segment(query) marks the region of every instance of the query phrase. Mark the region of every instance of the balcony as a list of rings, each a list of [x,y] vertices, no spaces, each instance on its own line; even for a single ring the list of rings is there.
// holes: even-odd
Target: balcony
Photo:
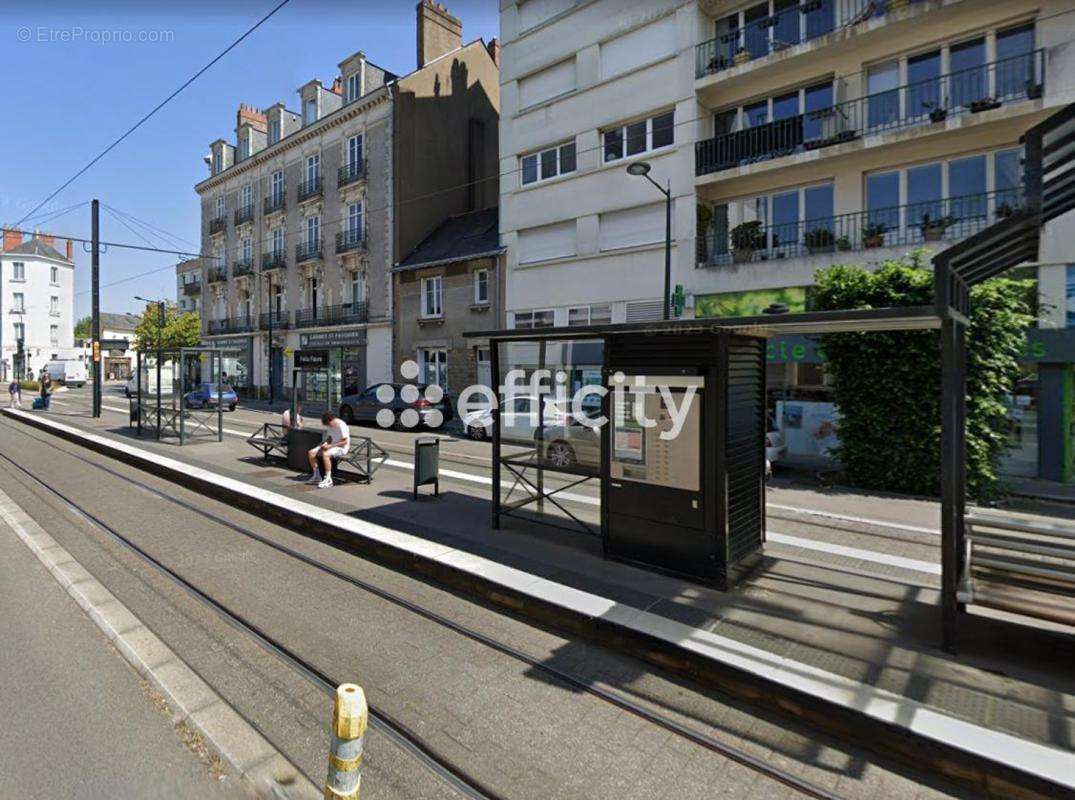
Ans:
[[[335,253],[340,254],[351,252],[363,251],[367,249],[365,231],[361,229],[340,232],[336,234],[336,242]]]
[[[282,329],[286,329],[290,327],[290,316],[288,311],[262,312],[259,316],[259,328],[262,330],[268,330],[271,315],[272,328],[275,330]]]
[[[212,236],[224,232],[226,229],[226,217],[222,216],[215,218],[209,220],[209,234]]]
[[[734,29],[696,46],[696,78],[702,78],[823,36],[832,32],[885,14],[886,8],[892,5],[892,0],[803,0],[800,4],[784,9],[773,15],[750,20],[743,28]],[[924,0],[911,0],[906,5]]]
[[[196,279],[185,282],[183,285],[183,294],[187,296],[200,294],[201,290],[201,283],[199,279]]]
[[[320,197],[322,193],[322,180],[320,175],[299,183],[297,191],[297,198],[300,203],[309,200]]]
[[[265,198],[263,202],[263,214],[267,215],[278,212],[283,212],[286,208],[286,193],[282,191],[276,194]]]
[[[346,304],[295,310],[295,328],[305,328],[319,326],[357,324],[366,323],[368,318],[366,302],[355,302]]]
[[[893,248],[910,249],[923,246],[939,250],[965,239],[1000,220],[1024,213],[1025,201],[1022,189],[1008,189],[992,192],[858,212],[799,222],[769,225],[746,223],[727,231],[698,237],[696,241],[696,259],[698,267],[724,267],[739,264],[821,256],[830,264],[842,259],[836,254]]]
[[[208,335],[216,335],[242,333],[252,332],[254,330],[253,319],[250,317],[242,316],[217,320],[208,320]]]
[[[261,267],[261,271],[268,271],[278,269],[286,269],[286,255],[283,249],[276,251],[272,251],[262,254]]]
[[[252,275],[254,271],[252,258],[238,259],[233,263],[232,274],[235,278]]]
[[[254,216],[254,207],[252,203],[236,209],[234,213],[234,224],[237,226],[252,221]]]
[[[321,239],[314,241],[301,242],[297,244],[295,250],[297,263],[302,263],[308,261],[321,259],[323,254]]]
[[[342,188],[365,178],[366,176],[366,161],[363,159],[357,162],[345,164],[338,169],[338,188]]]
[[[207,282],[210,283],[226,282],[228,279],[228,275],[227,268],[223,266],[218,266],[214,267],[209,267],[207,274]]]
[[[1044,88],[1044,50],[1033,52],[915,83],[771,122],[764,123],[696,143],[696,175],[705,175],[805,151],[817,150],[871,136],[915,127],[942,123],[950,117],[979,113],[1022,101],[1041,98]]]

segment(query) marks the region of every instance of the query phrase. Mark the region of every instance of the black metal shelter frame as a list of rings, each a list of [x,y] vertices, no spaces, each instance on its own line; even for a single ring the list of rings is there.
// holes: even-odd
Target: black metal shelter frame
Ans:
[[[181,446],[190,438],[209,436],[223,442],[223,412],[221,376],[223,357],[227,350],[210,347],[187,347],[154,352],[157,381],[155,392],[143,391],[143,382],[148,373],[144,367],[143,356],[139,350],[136,355],[136,393],[131,396],[129,424],[135,428],[140,437],[146,428],[154,431],[157,440],[168,437],[177,437]],[[196,383],[208,383],[217,387],[217,400],[215,410],[192,409],[187,407],[186,394]],[[162,386],[162,367],[165,360],[172,363],[171,391],[165,397]],[[187,382],[192,370],[187,368],[193,363],[197,364],[200,377],[197,382]]]
[[[1008,217],[933,257],[935,296],[934,306],[796,313],[751,317],[539,329],[509,329],[466,333],[467,337],[488,338],[491,352],[491,373],[498,402],[492,413],[492,524],[499,529],[501,517],[528,503],[541,503],[567,486],[548,493],[543,486],[543,470],[550,468],[541,460],[502,455],[500,423],[501,381],[499,346],[502,342],[525,341],[540,343],[577,339],[607,339],[620,334],[719,332],[767,337],[776,334],[854,332],[893,330],[939,329],[941,342],[941,429],[942,579],[941,638],[944,649],[954,651],[960,615],[966,610],[956,596],[965,561],[966,453],[966,339],[970,310],[971,287],[1038,257],[1043,225],[1075,208],[1075,104],[1071,104],[1030,129],[1023,137],[1026,205]],[[501,498],[501,467],[528,484],[535,494],[505,508]],[[537,469],[536,481],[525,479],[519,467],[525,466]],[[607,469],[600,477],[607,480]]]

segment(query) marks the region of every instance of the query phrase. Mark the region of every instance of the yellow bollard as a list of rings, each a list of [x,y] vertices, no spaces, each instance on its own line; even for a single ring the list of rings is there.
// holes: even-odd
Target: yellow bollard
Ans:
[[[324,800],[358,800],[360,785],[360,770],[364,735],[368,722],[368,706],[362,689],[357,684],[343,684],[338,687],[334,705],[331,749],[329,755],[328,776],[325,785]]]

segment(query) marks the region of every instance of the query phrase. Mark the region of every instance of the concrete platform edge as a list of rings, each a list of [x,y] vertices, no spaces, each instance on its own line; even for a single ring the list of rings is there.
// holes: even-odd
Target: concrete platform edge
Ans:
[[[218,695],[162,641],[139,621],[137,617],[62,548],[35,521],[14,519],[14,511],[22,511],[7,494],[0,490],[0,518],[49,571],[54,578],[104,634],[134,670],[164,696],[173,712],[173,723],[181,721],[200,734],[209,751],[227,763],[252,797],[268,800],[312,800],[323,795],[282,754]],[[200,716],[208,707],[228,712],[228,725],[205,726]],[[258,759],[245,761],[236,757],[239,742],[247,749],[252,741],[257,743]],[[192,687],[197,687],[201,702],[192,709],[189,697]],[[87,576],[73,583],[69,575],[76,570]],[[118,617],[125,621],[121,624],[114,624]]]
[[[3,409],[5,415],[199,492],[306,535],[311,535],[409,574],[416,573],[553,628],[584,637],[718,689],[738,699],[796,719],[843,740],[851,741],[921,769],[926,767],[958,783],[995,797],[1075,797],[1075,753],[1003,733],[951,716],[913,700],[621,604],[407,534],[340,514],[163,456],[27,412]]]

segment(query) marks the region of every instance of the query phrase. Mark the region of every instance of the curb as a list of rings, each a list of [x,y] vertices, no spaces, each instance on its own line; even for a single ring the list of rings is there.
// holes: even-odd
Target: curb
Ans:
[[[925,769],[990,797],[1049,798],[1075,795],[1075,754],[963,720],[918,701],[704,631],[470,554],[377,524],[360,521],[238,480],[78,428],[31,414],[2,409],[4,415],[297,532],[411,576],[418,575],[451,590],[566,634],[580,637],[716,689],[736,699],[894,759],[918,770]]]
[[[35,555],[67,593],[93,621],[135,671],[165,697],[172,711],[173,724],[182,722],[200,734],[210,752],[218,756],[238,775],[245,790],[253,797],[268,800],[312,800],[323,796],[299,771],[105,587],[99,582],[5,493],[0,489],[0,518]]]

